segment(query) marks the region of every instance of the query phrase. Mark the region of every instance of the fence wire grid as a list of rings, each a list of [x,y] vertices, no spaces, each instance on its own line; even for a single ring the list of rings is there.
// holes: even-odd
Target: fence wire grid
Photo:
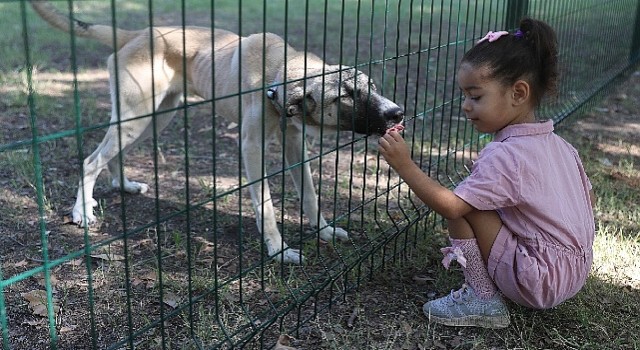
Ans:
[[[163,132],[154,127],[151,137],[126,155],[126,176],[149,184],[149,192],[133,196],[113,188],[105,170],[95,187],[97,225],[77,226],[70,215],[85,159],[107,132],[111,107],[106,60],[112,50],[99,43],[55,30],[40,18],[26,1],[1,1],[0,110],[3,122],[0,143],[0,315],[3,349],[53,349],[190,348],[199,349],[272,348],[280,334],[295,334],[302,327],[389,264],[401,260],[434,231],[439,219],[416,198],[377,154],[377,138],[348,131],[337,132],[322,128],[320,134],[304,137],[309,156],[302,163],[286,164],[279,142],[263,143],[258,150],[265,160],[259,165],[269,182],[279,229],[290,246],[304,252],[304,264],[283,264],[268,257],[256,221],[240,151],[242,131],[239,123],[214,115],[215,104],[253,92],[245,90],[205,99],[183,94],[183,103],[173,109],[154,108],[152,114],[135,117],[156,119],[169,112],[178,114]],[[322,0],[244,0],[115,0],[107,1],[52,1],[61,14],[87,22],[135,30],[173,25],[181,33],[189,26],[222,28],[243,36],[265,32],[276,33],[298,51],[316,55],[327,63],[356,68],[371,78],[381,94],[405,109],[405,138],[411,142],[414,160],[426,171],[450,187],[467,176],[471,158],[491,137],[474,131],[461,112],[461,95],[454,80],[460,57],[489,30],[514,30],[523,14],[548,22],[558,33],[562,74],[559,98],[544,105],[539,114],[559,122],[581,109],[637,61],[640,38],[637,0],[536,1]],[[288,173],[304,164],[310,164],[321,210],[331,225],[344,228],[350,235],[346,242],[326,242],[318,238],[318,228],[311,227]],[[286,131],[275,140],[287,141]]]

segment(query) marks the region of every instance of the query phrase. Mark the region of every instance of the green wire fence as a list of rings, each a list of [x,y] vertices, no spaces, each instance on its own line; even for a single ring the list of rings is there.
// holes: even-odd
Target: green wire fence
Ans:
[[[0,139],[0,315],[3,349],[148,349],[189,348],[198,349],[273,348],[280,334],[295,334],[306,323],[324,312],[390,263],[401,259],[434,232],[439,220],[413,195],[377,154],[377,139],[349,132],[328,132],[306,139],[322,210],[327,219],[350,232],[349,242],[322,242],[304,218],[278,145],[264,144],[260,150],[267,160],[262,166],[271,187],[281,231],[290,245],[303,251],[307,261],[299,266],[270,261],[263,249],[239,155],[240,127],[214,115],[215,104],[228,96],[204,100],[186,96],[171,126],[128,154],[127,173],[150,184],[150,193],[134,196],[112,189],[102,177],[96,187],[98,226],[80,228],[69,221],[83,159],[95,148],[109,126],[110,102],[105,61],[111,50],[99,44],[51,29],[24,1],[0,1],[0,21],[4,34],[0,39],[0,113],[3,123]],[[107,0],[101,1],[53,1],[57,9],[74,19],[132,29],[167,25],[223,28],[244,35],[260,32],[275,32],[300,51],[314,53],[327,62],[358,68],[373,79],[382,95],[405,107],[405,138],[412,143],[413,157],[425,171],[452,187],[467,175],[470,159],[491,137],[474,132],[460,111],[461,97],[454,79],[461,55],[489,30],[514,30],[523,14],[546,21],[557,30],[561,52],[562,76],[559,98],[544,105],[539,115],[559,122],[580,110],[635,64],[640,53],[640,8],[635,0],[536,1],[348,0],[181,0]],[[168,111],[154,111],[153,118]]]

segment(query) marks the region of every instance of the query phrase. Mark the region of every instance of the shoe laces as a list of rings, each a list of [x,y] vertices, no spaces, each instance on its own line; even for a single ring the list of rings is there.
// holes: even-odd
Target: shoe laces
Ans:
[[[470,287],[468,284],[464,283],[460,289],[456,291],[452,290],[451,291],[450,296],[450,300],[454,303],[461,304],[467,301],[470,295]]]

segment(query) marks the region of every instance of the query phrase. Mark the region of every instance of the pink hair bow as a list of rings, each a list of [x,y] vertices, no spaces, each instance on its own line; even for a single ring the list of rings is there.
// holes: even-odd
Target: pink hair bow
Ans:
[[[493,42],[497,40],[502,36],[507,35],[510,33],[506,31],[499,31],[497,32],[489,31],[483,38],[477,41],[478,44],[486,40],[488,40],[488,42]]]
[[[440,250],[445,256],[442,261],[442,263],[446,269],[449,269],[450,263],[455,259],[462,267],[466,267],[466,263],[467,261],[463,254],[462,250],[458,247],[447,247]]]

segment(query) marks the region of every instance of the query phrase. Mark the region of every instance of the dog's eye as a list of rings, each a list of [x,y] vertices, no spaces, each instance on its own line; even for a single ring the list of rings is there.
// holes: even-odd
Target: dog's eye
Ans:
[[[338,99],[343,102],[346,100],[353,100],[353,98],[351,94],[343,94],[339,96]]]
[[[345,103],[351,101],[353,101],[353,96],[352,98],[351,94],[344,94],[340,95],[331,100],[332,103]]]

